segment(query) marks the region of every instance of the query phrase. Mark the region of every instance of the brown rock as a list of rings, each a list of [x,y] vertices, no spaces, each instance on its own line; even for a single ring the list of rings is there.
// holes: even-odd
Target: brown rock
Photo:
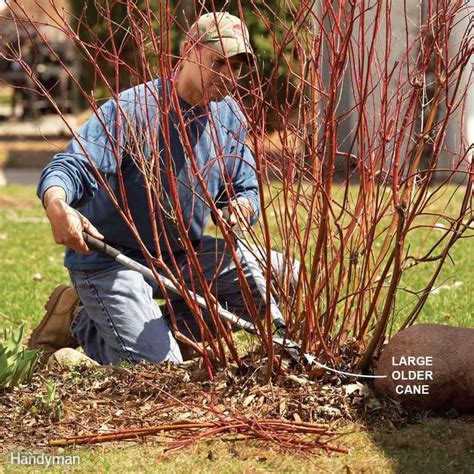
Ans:
[[[376,375],[388,375],[386,379],[377,379],[375,383],[376,393],[402,402],[404,406],[425,410],[431,410],[439,412],[455,409],[460,413],[474,413],[474,329],[432,324],[418,324],[401,331],[391,339],[382,352],[376,367]]]

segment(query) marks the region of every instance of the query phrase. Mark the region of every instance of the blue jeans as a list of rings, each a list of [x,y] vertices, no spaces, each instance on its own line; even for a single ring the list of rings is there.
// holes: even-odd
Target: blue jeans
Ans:
[[[134,363],[143,360],[153,362],[171,361],[177,363],[182,362],[181,352],[171,330],[165,306],[161,308],[154,300],[163,296],[156,282],[147,280],[139,273],[128,269],[112,261],[109,267],[99,270],[70,270],[71,279],[83,305],[78,311],[71,326],[71,332],[87,355],[101,364],[117,364],[123,360]],[[235,314],[246,319],[246,306],[240,287],[237,269],[224,240],[205,236],[196,250],[203,274],[210,286],[212,292],[221,304]],[[193,316],[183,299],[178,295],[170,296],[179,331],[196,340],[200,340],[200,333]],[[198,281],[186,259],[186,255],[182,255],[177,258],[189,290],[193,288],[199,293]],[[262,315],[264,311],[263,301],[246,264],[241,265],[250,287],[252,296]],[[285,270],[282,254],[272,251],[271,255],[273,274],[276,278],[282,278]],[[297,277],[299,269],[299,262],[292,265],[293,279]],[[209,313],[204,310],[203,314],[212,330],[212,325]],[[237,251],[238,258],[242,261],[242,255]]]

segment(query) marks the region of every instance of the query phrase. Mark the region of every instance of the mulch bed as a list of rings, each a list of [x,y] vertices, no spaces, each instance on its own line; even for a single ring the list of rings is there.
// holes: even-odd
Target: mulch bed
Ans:
[[[285,450],[300,452],[322,449],[328,451],[347,452],[344,441],[336,431],[342,420],[363,420],[368,427],[375,423],[387,422],[392,425],[406,423],[407,415],[398,404],[377,401],[368,386],[353,378],[342,380],[338,376],[326,373],[318,380],[312,381],[304,374],[274,376],[270,383],[264,383],[264,369],[252,366],[250,359],[243,368],[232,367],[218,372],[213,381],[207,380],[206,373],[197,360],[185,363],[181,366],[142,364],[127,368],[113,367],[62,369],[44,369],[36,374],[28,385],[11,389],[0,389],[0,453],[10,451],[16,447],[54,451],[59,446],[74,445],[78,448],[86,448],[98,442],[113,441],[141,442],[152,439],[149,435],[160,435],[160,441],[165,439],[167,450],[175,450],[205,439],[220,437],[254,438],[276,445]],[[47,400],[47,384],[55,389],[55,394]]]

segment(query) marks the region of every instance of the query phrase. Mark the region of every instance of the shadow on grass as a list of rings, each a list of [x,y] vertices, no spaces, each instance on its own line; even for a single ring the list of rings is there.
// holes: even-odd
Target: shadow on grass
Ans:
[[[423,418],[419,423],[399,428],[383,429],[379,428],[370,431],[369,434],[376,445],[383,453],[385,457],[390,459],[393,472],[406,474],[411,473],[474,473],[474,416],[464,415],[456,418],[438,417]]]

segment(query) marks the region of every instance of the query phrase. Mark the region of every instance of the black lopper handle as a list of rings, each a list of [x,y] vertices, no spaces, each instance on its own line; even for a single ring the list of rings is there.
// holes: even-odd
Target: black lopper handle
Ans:
[[[122,253],[113,247],[83,231],[82,235],[85,242],[90,249],[104,254],[114,260]]]

